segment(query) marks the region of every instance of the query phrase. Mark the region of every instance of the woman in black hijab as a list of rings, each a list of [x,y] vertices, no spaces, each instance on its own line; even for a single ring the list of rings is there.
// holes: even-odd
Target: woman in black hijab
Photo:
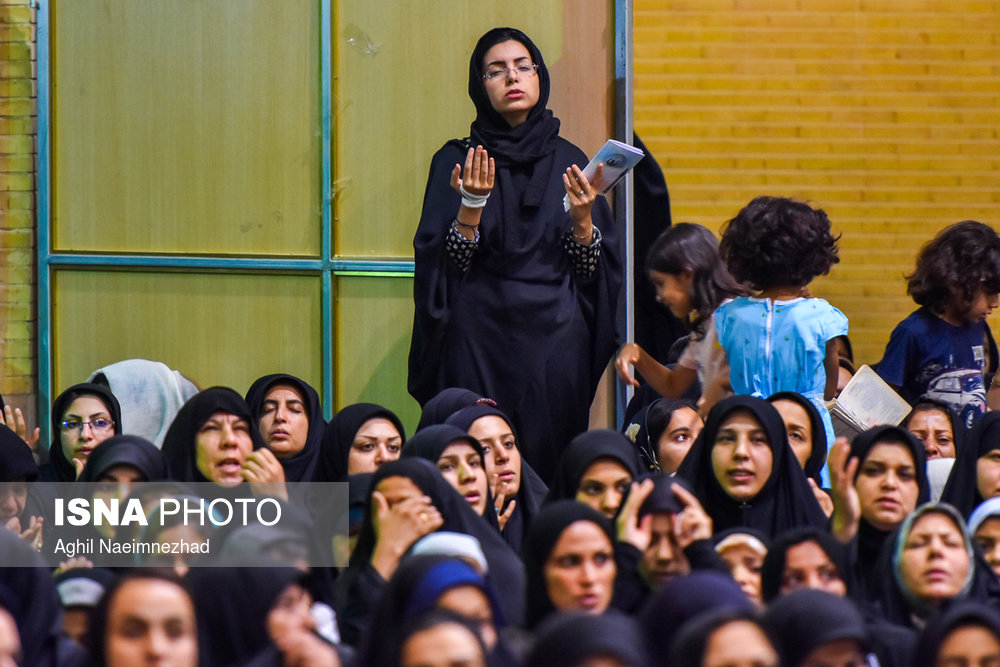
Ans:
[[[388,568],[381,567],[380,542],[393,541],[393,552],[404,553],[422,536],[439,530],[464,533],[476,538],[483,549],[505,618],[512,624],[518,625],[523,617],[524,601],[524,569],[518,557],[503,540],[496,529],[485,522],[445,480],[434,464],[419,458],[409,458],[385,463],[372,475],[365,517],[347,570],[338,578],[335,605],[344,642],[356,646],[386,583],[398,564]]]
[[[576,436],[565,451],[561,459],[545,502],[567,499],[575,499],[588,505],[611,519],[617,514],[631,483],[639,475],[639,461],[634,445],[623,434],[607,429],[595,429]]]
[[[450,387],[441,390],[423,405],[420,418],[416,430],[418,431],[428,426],[444,423],[453,414],[467,407],[479,404],[496,407],[496,403],[491,399],[483,397],[471,390],[455,387]]]
[[[827,520],[787,442],[784,424],[775,408],[762,399],[748,396],[732,396],[716,404],[709,414],[704,428],[676,474],[687,481],[711,518],[716,533],[738,526],[756,529],[771,539],[790,528],[811,526],[821,528],[826,526]]]
[[[53,440],[49,450],[49,462],[40,468],[38,480],[49,482],[74,482],[78,475],[72,459],[79,458],[86,464],[87,456],[101,441],[122,433],[120,404],[108,388],[98,384],[82,383],[70,387],[56,398],[51,413]],[[75,409],[71,414],[70,409],[78,399],[85,400],[89,398],[100,402],[87,410]]]
[[[328,482],[343,482],[350,475],[374,472],[379,465],[387,461],[397,459],[406,437],[402,421],[390,410],[374,403],[357,403],[345,407],[336,414],[326,427],[322,439],[318,465],[313,481]],[[373,431],[373,436],[355,444],[359,432],[375,420],[382,420],[377,423],[386,426],[384,435],[380,430],[377,438]]]
[[[1000,615],[994,609],[973,601],[964,601],[955,604],[929,620],[918,641],[914,656],[913,667],[934,667],[938,665],[962,665],[995,664],[1000,657]]]
[[[802,528],[785,532],[772,542],[761,569],[761,590],[763,599],[766,605],[781,595],[805,588],[812,588],[843,596],[853,589],[847,548],[824,530],[813,528]]]
[[[827,460],[828,446],[826,432],[820,413],[812,402],[797,392],[779,392],[770,396],[767,400],[778,409],[786,426],[789,444],[803,468],[807,477],[813,479],[819,487],[824,487],[821,472]],[[792,411],[797,405],[805,414],[809,424],[799,424],[799,419],[791,419],[791,411],[786,410],[783,404],[792,403]],[[807,436],[809,447],[805,448]]]
[[[488,478],[495,500],[503,496],[503,507],[496,507],[502,515],[510,512],[502,529],[502,534],[509,545],[516,551],[520,551],[524,535],[532,518],[539,510],[549,489],[520,453],[518,436],[511,419],[496,407],[484,404],[475,404],[460,410],[448,417],[446,423],[457,427],[476,437],[483,449]]]
[[[776,646],[754,614],[729,608],[720,608],[703,613],[684,624],[677,634],[666,662],[663,655],[659,657],[660,664],[675,667],[721,667],[734,664],[750,664],[756,667],[778,667],[782,664]]]
[[[326,424],[322,414],[322,407],[318,393],[313,387],[299,378],[288,374],[271,374],[260,378],[252,384],[246,395],[246,401],[249,406],[266,445],[275,453],[284,470],[287,482],[312,482],[320,451],[320,445]],[[293,420],[305,416],[308,425],[301,448],[296,448]],[[276,394],[282,389],[291,390],[292,395],[285,398]],[[294,411],[304,410],[304,415]]]
[[[646,667],[650,664],[643,637],[635,621],[625,615],[617,613],[608,613],[598,616],[575,613],[566,613],[555,615],[539,627],[536,640],[525,662],[525,667],[549,667],[554,664],[563,667],[578,667],[595,663],[606,664],[610,663],[620,667]]]
[[[798,667],[811,659],[817,661],[817,651],[837,651],[823,656],[827,660],[823,664],[865,664],[870,644],[870,637],[862,615],[849,600],[820,590],[806,589],[790,593],[771,604],[762,616],[762,624],[774,640],[784,667]]]
[[[550,88],[549,72],[538,48],[523,32],[512,28],[494,28],[481,37],[470,59],[469,93],[478,114],[467,139],[449,141],[432,159],[420,222],[415,237],[414,322],[409,361],[408,390],[422,405],[446,386],[463,387],[494,399],[515,421],[522,438],[522,453],[545,480],[551,476],[562,450],[572,437],[587,429],[589,408],[599,379],[617,346],[616,308],[624,272],[620,240],[609,209],[580,170],[588,159],[578,148],[559,136],[559,122],[546,107]]]
[[[969,434],[966,444],[960,449],[948,480],[942,493],[941,500],[954,506],[967,518],[980,503],[989,498],[1000,494],[1000,412],[990,411],[978,420]]]
[[[106,440],[95,448],[78,480],[80,482],[119,481],[110,477],[118,466],[126,466],[139,476],[134,481],[148,482],[164,480],[168,478],[166,461],[162,452],[149,441],[139,436],[127,435],[119,435]]]

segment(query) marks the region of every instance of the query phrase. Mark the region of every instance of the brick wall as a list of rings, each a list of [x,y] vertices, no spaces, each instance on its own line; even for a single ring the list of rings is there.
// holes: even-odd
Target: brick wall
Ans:
[[[26,410],[30,424],[35,424],[35,351],[34,340],[36,319],[34,297],[35,271],[34,197],[36,105],[35,101],[35,13],[28,0],[0,0],[0,391],[7,403]]]
[[[905,294],[904,273],[912,270],[917,249],[941,227],[970,217],[1000,228],[1000,2],[989,0],[635,0],[635,127],[664,169],[670,187],[674,221],[696,221],[716,230],[758,193],[805,198],[827,210],[841,238],[841,261],[828,278],[814,282],[814,291],[842,309],[849,316],[856,357],[865,363],[879,360],[892,327],[916,306]]]

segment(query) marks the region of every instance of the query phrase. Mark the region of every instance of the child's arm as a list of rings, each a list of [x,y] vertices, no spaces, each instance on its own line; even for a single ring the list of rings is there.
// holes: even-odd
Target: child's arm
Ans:
[[[648,355],[638,344],[631,342],[623,345],[617,356],[615,365],[618,376],[624,382],[633,386],[639,386],[638,381],[630,374],[630,367],[634,366],[636,371],[642,375],[653,389],[663,396],[670,398],[676,398],[682,395],[693,383],[697,377],[697,371],[680,365],[671,370]]]
[[[829,339],[826,344],[826,352],[824,361],[824,365],[826,374],[826,380],[824,392],[824,400],[829,401],[835,398],[837,389],[839,370],[839,359],[836,350],[835,339]]]

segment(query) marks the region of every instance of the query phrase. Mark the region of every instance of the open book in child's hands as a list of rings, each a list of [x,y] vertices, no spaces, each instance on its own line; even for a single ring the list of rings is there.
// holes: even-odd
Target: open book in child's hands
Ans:
[[[605,195],[609,191],[644,157],[644,153],[639,149],[624,143],[609,139],[582,171],[583,173],[601,195]],[[598,166],[604,164],[603,176],[600,183],[593,182]],[[564,198],[564,210],[568,212],[570,207],[568,194]]]
[[[838,398],[827,404],[830,413],[835,434],[851,439],[860,432],[879,425],[898,425],[911,410],[911,406],[901,397],[872,369],[866,365],[862,365],[845,387]]]

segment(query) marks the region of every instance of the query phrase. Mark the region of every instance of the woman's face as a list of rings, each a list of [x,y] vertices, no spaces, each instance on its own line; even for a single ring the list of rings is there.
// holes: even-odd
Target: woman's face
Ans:
[[[293,456],[302,450],[307,440],[309,428],[309,417],[303,396],[297,389],[289,385],[275,385],[265,395],[259,420],[259,429],[268,448],[272,450],[277,458],[282,459]]]
[[[741,502],[750,500],[757,495],[769,478],[772,470],[773,456],[766,433],[756,417],[749,410],[739,409],[729,414],[724,420],[717,432],[712,450],[712,465],[715,476],[723,490],[732,498]]]
[[[873,446],[860,466],[855,481],[855,488],[858,494],[863,518],[880,531],[893,530],[916,507],[919,494],[919,489],[913,457],[906,445],[890,443],[880,443]]]
[[[796,590],[808,588],[821,590],[843,598],[847,592],[846,585],[837,567],[822,548],[816,542],[808,541],[790,547],[786,552],[785,565],[779,592],[783,595]]]
[[[589,465],[581,477],[575,499],[588,505],[610,518],[614,518],[632,481],[632,476],[622,463],[614,459],[608,458],[599,458]]]
[[[701,667],[779,667],[779,656],[761,628],[747,620],[735,620],[721,626],[713,632],[706,643]]]
[[[687,407],[682,407],[673,411],[670,421],[659,438],[657,454],[661,472],[668,475],[676,472],[697,437],[703,428],[704,422],[695,410]]]
[[[494,648],[498,640],[492,608],[486,594],[479,588],[472,585],[465,585],[454,587],[449,589],[438,598],[436,607],[452,611],[474,621],[478,626],[481,639],[488,649]]]
[[[947,515],[929,512],[914,523],[903,547],[899,565],[904,584],[921,601],[936,606],[943,601],[957,595],[961,590],[971,566],[961,531]]]
[[[370,419],[363,423],[356,433],[348,457],[348,474],[372,473],[384,463],[398,459],[402,445],[402,437],[395,425],[390,420],[380,417]]]
[[[985,500],[993,497],[1000,496],[1000,449],[993,449],[977,459],[977,487],[981,497]]]
[[[135,665],[161,665],[165,667],[194,667],[198,661],[198,652],[194,606],[185,591],[172,582],[153,579],[138,579],[124,584],[117,590],[108,608],[107,633],[105,644],[107,667],[131,667]]]
[[[693,281],[693,274],[690,270],[678,274],[674,274],[653,270],[649,270],[649,277],[656,292],[656,300],[669,308],[672,314],[678,318],[686,321],[693,309],[691,294],[691,289]]]
[[[190,562],[197,558],[195,547],[206,544],[209,540],[208,536],[200,531],[197,526],[183,523],[163,529],[157,536],[157,542],[167,548],[164,553],[150,557],[147,562],[151,565],[171,568],[177,576],[183,578],[190,571]],[[174,553],[173,545],[179,545],[182,547]]]
[[[267,616],[266,623],[269,636],[274,643],[279,646],[286,645],[301,633],[315,633],[317,625],[311,613],[313,600],[309,592],[298,583],[291,583],[279,595]]]
[[[529,66],[533,64],[529,51],[524,45],[514,39],[496,44],[490,48],[484,56],[483,70],[484,76],[497,71],[502,72],[491,78],[482,79],[492,107],[514,128],[524,122],[538,101],[540,95],[539,78],[536,72],[521,73],[516,70],[517,66]],[[507,74],[502,73],[503,68],[507,68]]]
[[[563,531],[544,564],[544,577],[549,598],[556,610],[599,614],[606,610],[610,603],[617,571],[611,541],[599,526],[589,521],[580,520],[571,524]]]
[[[746,544],[735,544],[720,551],[719,554],[728,567],[733,578],[750,600],[759,605],[763,604],[761,585],[761,572],[764,556]]]
[[[1000,639],[991,631],[985,627],[978,625],[964,625],[950,632],[940,646],[935,662],[935,667],[953,667],[957,666],[986,667],[1000,664]]]
[[[448,483],[460,493],[477,514],[483,514],[487,504],[487,498],[489,491],[486,478],[486,473],[479,453],[470,445],[464,442],[455,442],[446,447],[437,462],[437,466]]]
[[[78,397],[71,402],[62,416],[62,424],[60,428],[60,440],[65,458],[70,462],[79,458],[84,464],[95,447],[115,434],[111,413],[102,400],[92,394]]]
[[[484,451],[484,460],[486,472],[491,486],[497,495],[503,495],[510,498],[520,490],[522,461],[511,427],[504,419],[495,415],[487,415],[476,420],[468,429],[469,435],[479,441]]]
[[[224,487],[235,487],[244,481],[243,472],[247,457],[253,450],[253,441],[251,436],[249,423],[241,417],[229,413],[219,412],[212,415],[199,429],[196,435],[196,466],[200,473],[210,480]]]
[[[924,410],[913,415],[905,428],[923,442],[928,460],[939,458],[955,458],[956,452],[951,422],[946,414],[938,410]]]
[[[1000,577],[1000,517],[992,517],[983,521],[976,530],[974,537],[982,552],[985,559],[997,576]]]
[[[460,665],[464,667],[485,667],[486,663],[482,648],[479,642],[469,629],[456,623],[442,623],[415,633],[406,639],[402,646],[400,667],[449,667]]]
[[[813,443],[811,419],[807,410],[801,405],[795,401],[782,399],[773,401],[772,404],[781,416],[786,428],[790,445],[800,466],[804,468],[812,452]]]

